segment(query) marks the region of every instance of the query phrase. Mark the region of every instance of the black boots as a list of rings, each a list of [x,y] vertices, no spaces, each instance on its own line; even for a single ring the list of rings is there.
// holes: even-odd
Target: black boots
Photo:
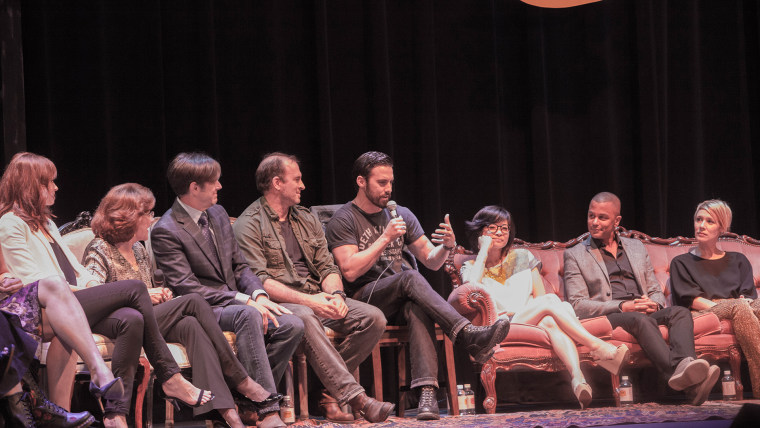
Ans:
[[[494,350],[493,347],[502,342],[507,335],[510,325],[508,320],[502,319],[498,319],[492,326],[475,326],[469,323],[458,333],[457,342],[463,344],[467,350],[478,363],[483,364],[493,355]]]
[[[418,407],[417,420],[436,420],[440,419],[439,410],[436,393],[436,388],[433,386],[421,386],[420,397]]]

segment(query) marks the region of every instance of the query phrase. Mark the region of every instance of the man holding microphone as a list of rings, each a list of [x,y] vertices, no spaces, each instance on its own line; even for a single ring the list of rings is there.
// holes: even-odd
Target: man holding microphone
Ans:
[[[457,243],[447,215],[432,236],[432,241],[426,237],[417,219],[411,211],[404,207],[389,203],[394,179],[392,159],[387,154],[372,151],[362,154],[354,163],[352,175],[356,181],[357,191],[356,197],[337,211],[327,226],[328,245],[343,276],[346,293],[351,297],[378,307],[384,314],[390,324],[401,323],[409,326],[411,371],[412,377],[411,388],[421,388],[417,419],[423,420],[439,419],[436,395],[438,366],[434,332],[436,322],[455,344],[462,344],[478,362],[483,363],[493,354],[493,347],[504,339],[510,329],[508,320],[498,320],[493,326],[475,327],[443,299],[417,270],[416,260],[420,260],[429,269],[438,270]]]

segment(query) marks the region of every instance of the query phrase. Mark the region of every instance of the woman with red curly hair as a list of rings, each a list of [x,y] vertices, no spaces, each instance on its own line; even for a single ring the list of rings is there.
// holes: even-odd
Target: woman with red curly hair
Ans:
[[[204,298],[197,294],[189,294],[174,298],[170,288],[155,287],[148,252],[141,242],[149,239],[149,228],[153,219],[155,199],[149,188],[133,183],[125,183],[112,188],[101,201],[93,217],[92,228],[96,237],[86,248],[83,263],[87,270],[102,283],[134,279],[140,280],[147,285],[160,331],[167,341],[180,343],[187,349],[192,368],[192,379],[196,385],[215,391],[216,399],[194,411],[196,415],[217,409],[231,427],[240,428],[244,426],[235,407],[235,402],[254,411],[270,402],[282,398],[280,394],[270,394],[250,377],[231,349],[209,305]],[[225,380],[229,380],[229,384],[243,395],[234,398]]]
[[[77,351],[94,372],[90,390],[95,396],[106,398],[104,424],[108,427],[126,427],[126,416],[129,411],[131,391],[141,345],[145,350],[167,397],[176,397],[186,404],[201,406],[214,398],[211,392],[198,389],[183,378],[158,328],[150,299],[144,284],[135,280],[106,284],[96,288],[87,288],[102,283],[83,267],[67,247],[61,244],[62,238],[52,220],[51,207],[55,201],[57,171],[53,162],[42,156],[22,151],[13,157],[0,181],[0,248],[10,273],[21,280],[26,298],[19,312],[23,313],[38,304],[45,308],[53,330],[69,347]],[[90,330],[115,340],[112,362],[113,374],[122,378],[107,384],[114,377],[100,368],[99,353],[91,342]],[[26,326],[31,333],[39,330],[39,318],[37,309],[31,311],[34,317],[26,321]],[[70,296],[72,289],[75,300],[62,297],[51,302],[47,296]]]

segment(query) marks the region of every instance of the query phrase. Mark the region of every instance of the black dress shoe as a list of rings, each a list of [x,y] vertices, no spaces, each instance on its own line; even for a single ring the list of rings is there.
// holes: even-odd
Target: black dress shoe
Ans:
[[[440,418],[439,409],[436,394],[436,388],[432,386],[423,386],[421,389],[420,398],[418,406],[417,420],[439,420]]]
[[[492,326],[475,326],[470,323],[465,326],[458,334],[458,341],[462,341],[466,349],[478,363],[483,364],[493,355],[494,350],[493,347],[502,342],[508,333],[510,325],[508,320],[504,319],[498,319]]]
[[[277,393],[271,393],[268,397],[261,401],[255,401],[249,398],[237,391],[232,391],[233,399],[235,403],[239,408],[251,411],[256,412],[273,404],[280,401],[284,398],[284,395]]]

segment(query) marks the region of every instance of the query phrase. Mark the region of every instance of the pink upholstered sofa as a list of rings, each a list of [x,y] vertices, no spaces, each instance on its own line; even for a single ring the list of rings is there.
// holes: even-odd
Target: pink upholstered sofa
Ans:
[[[547,334],[539,327],[513,323],[505,340],[490,360],[483,365],[481,372],[481,381],[487,394],[483,404],[488,414],[495,412],[496,402],[495,378],[498,371],[536,370],[554,372],[565,369],[551,348]],[[728,361],[735,378],[738,393],[743,391],[740,368],[742,355],[729,321],[720,321],[714,314],[705,314],[694,318],[697,356],[711,362]],[[447,299],[457,310],[477,325],[491,325],[496,319],[494,307],[487,293],[480,289],[461,284],[459,269],[464,261],[475,257],[459,246],[449,257],[445,266],[455,288]],[[643,233],[620,228],[620,235],[641,240],[647,249],[657,278],[661,285],[670,305],[672,301],[670,295],[669,266],[672,258],[687,251],[696,245],[693,239],[680,237],[667,239],[651,237]],[[584,241],[588,233],[564,243],[551,241],[540,243],[528,243],[515,238],[515,246],[528,249],[542,262],[541,273],[546,291],[555,293],[564,301],[563,262],[563,250]],[[581,321],[587,330],[598,337],[616,344],[625,343],[631,350],[631,356],[626,363],[628,367],[640,367],[652,365],[632,336],[620,328],[613,330],[605,316]],[[748,257],[753,267],[756,287],[760,284],[760,241],[746,236],[727,234],[721,238],[721,249],[742,252]],[[579,345],[579,355],[583,364],[595,365],[587,348]],[[613,394],[619,404],[617,391],[619,381],[618,376],[612,376]],[[667,329],[661,326],[661,331],[667,341]]]

